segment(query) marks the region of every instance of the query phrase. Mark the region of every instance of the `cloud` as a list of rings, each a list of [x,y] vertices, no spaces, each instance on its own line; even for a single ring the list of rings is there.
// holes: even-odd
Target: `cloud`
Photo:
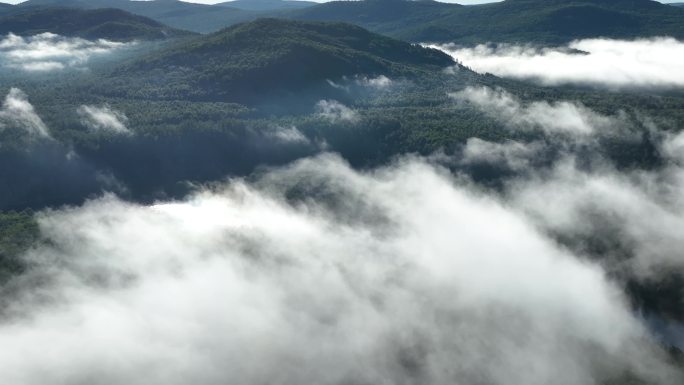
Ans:
[[[453,45],[431,46],[445,51],[466,66],[483,73],[491,73],[499,76],[534,80],[547,85],[572,84],[581,84],[605,86],[613,88],[652,87],[678,88],[684,86],[684,74],[681,70],[684,65],[684,43],[671,38],[654,38],[629,41],[605,39],[589,39],[572,42],[567,47],[551,48],[538,48],[527,46],[501,45],[497,47],[489,45],[480,45],[473,48],[464,48]]]
[[[94,131],[116,134],[131,135],[133,132],[126,127],[128,119],[123,113],[116,111],[105,105],[100,107],[94,106],[83,105],[76,109],[83,125]]]
[[[0,61],[5,67],[18,69],[31,72],[43,72],[61,70],[68,68],[82,68],[88,61],[92,57],[109,53],[127,46],[134,43],[125,43],[113,42],[102,39],[92,41],[79,38],[69,38],[50,33],[44,33],[28,37],[21,37],[10,33],[0,41]]]
[[[45,242],[28,253],[33,269],[15,282],[13,298],[6,295],[0,325],[0,382],[25,385],[43,384],[46,378],[63,383],[84,383],[95,377],[100,384],[219,384],[229,380],[239,384],[364,383],[430,384],[457,383],[586,385],[621,379],[625,372],[654,384],[680,384],[681,379],[600,267],[581,260],[553,242],[524,216],[491,196],[484,196],[422,160],[409,158],[391,166],[360,174],[335,156],[324,155],[269,172],[250,183],[236,180],[218,189],[202,191],[184,201],[142,206],[106,197],[80,207],[46,212],[39,217]]]
[[[40,117],[36,113],[34,108],[30,103],[26,94],[17,88],[11,88],[4,101],[0,113],[0,128],[5,128],[12,127],[21,129],[32,138],[51,138],[47,127]]]
[[[543,145],[539,142],[535,142],[530,144],[513,141],[509,141],[501,143],[491,142],[475,138],[469,138],[464,148],[462,156],[461,163],[466,165],[484,163],[502,165],[512,170],[522,170],[527,168],[530,164],[530,159],[536,155],[542,149]]]
[[[389,78],[383,75],[374,78],[361,77],[356,80],[358,84],[363,86],[368,87],[379,89],[385,89],[389,87],[393,84],[393,81]]]
[[[506,124],[520,130],[539,130],[551,135],[556,134],[577,137],[589,137],[595,134],[608,134],[616,130],[616,127],[627,125],[623,117],[601,115],[576,102],[562,101],[550,103],[545,101],[537,101],[525,104],[516,97],[503,89],[494,89],[487,87],[468,87],[461,91],[449,94],[451,98],[457,101],[468,103]]]
[[[320,100],[315,106],[318,116],[333,123],[342,122],[350,122],[354,123],[360,121],[360,116],[356,111],[335,100]]]
[[[684,273],[684,263],[680,251],[684,246],[684,239],[679,231],[684,225],[684,170],[680,164],[670,164],[660,169],[624,171],[618,170],[608,162],[589,169],[578,165],[582,162],[571,155],[566,155],[547,173],[536,173],[530,178],[513,181],[511,189],[511,199],[549,233],[560,235],[564,238],[578,240],[577,244],[588,252],[599,251],[605,265],[615,269],[626,269],[642,279],[656,279],[667,273]],[[679,137],[667,139],[661,146],[664,154],[679,144],[673,144]],[[676,160],[681,159],[678,152]]]
[[[276,126],[264,133],[268,137],[284,143],[297,144],[309,144],[310,141],[297,127],[293,126],[286,127],[280,126]]]

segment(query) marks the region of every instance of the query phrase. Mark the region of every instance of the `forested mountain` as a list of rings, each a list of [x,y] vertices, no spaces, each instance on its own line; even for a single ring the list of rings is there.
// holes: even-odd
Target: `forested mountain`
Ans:
[[[366,0],[358,2],[340,1],[327,3],[290,13],[290,17],[306,20],[326,20],[343,21],[358,24],[374,31],[413,41],[451,41],[470,43],[486,41],[555,44],[563,43],[580,38],[601,36],[616,38],[629,38],[667,35],[684,38],[684,11],[650,0],[507,0],[502,2],[475,6],[459,6],[427,1],[381,0]]]
[[[168,27],[160,23],[145,17],[133,14],[117,9],[102,9],[86,10],[66,8],[44,8],[40,7],[13,11],[9,14],[0,17],[0,34],[14,33],[20,35],[30,35],[47,32],[73,37],[81,37],[91,39],[97,39],[102,38],[117,41],[160,39],[190,35],[191,33]]]
[[[300,9],[319,4],[311,1],[287,0],[233,0],[221,3],[217,3],[218,6],[223,6],[232,7],[245,10],[260,11],[287,10],[292,9]]]
[[[57,6],[87,9],[108,8],[115,8],[124,10],[128,12],[148,17],[166,25],[176,28],[198,32],[212,32],[239,22],[251,20],[259,17],[261,13],[224,6],[216,6],[172,0],[139,1],[125,0],[29,0],[20,4],[19,8],[42,6]]]
[[[278,19],[261,19],[253,22],[237,25],[216,33],[183,43],[168,50],[155,53],[128,66],[117,72],[116,79],[121,86],[111,88],[125,92],[132,77],[135,84],[149,84],[159,98],[184,97],[218,99],[222,101],[244,101],[268,91],[281,90],[302,90],[314,84],[325,84],[326,80],[355,75],[380,76],[407,76],[417,72],[438,71],[454,63],[449,56],[439,51],[388,38],[349,24],[293,21]]]

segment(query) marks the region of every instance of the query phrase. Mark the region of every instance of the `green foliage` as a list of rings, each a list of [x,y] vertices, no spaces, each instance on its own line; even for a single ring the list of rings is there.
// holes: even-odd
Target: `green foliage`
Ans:
[[[34,218],[33,213],[29,210],[18,212],[11,211],[9,212],[0,212],[0,283],[5,281],[9,277],[14,274],[21,272],[24,268],[24,264],[20,258],[21,254],[37,241],[39,234],[38,224]]]
[[[254,22],[237,25],[217,33],[185,42],[167,50],[154,53],[117,71],[107,78],[106,90],[113,96],[137,97],[167,99],[190,99],[246,102],[261,97],[265,93],[286,90],[301,91],[312,85],[344,76],[361,75],[413,76],[421,72],[432,73],[454,63],[450,57],[441,52],[385,37],[348,24],[299,22],[274,19],[261,19]]]

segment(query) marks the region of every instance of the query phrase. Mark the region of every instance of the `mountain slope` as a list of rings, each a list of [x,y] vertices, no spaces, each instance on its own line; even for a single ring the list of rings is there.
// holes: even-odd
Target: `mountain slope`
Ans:
[[[154,54],[119,71],[115,76],[134,77],[136,84],[146,84],[146,88],[155,92],[160,97],[172,98],[185,97],[234,101],[244,101],[273,90],[293,90],[304,89],[312,85],[325,84],[327,79],[337,79],[344,76],[367,75],[408,76],[419,72],[436,71],[453,64],[452,59],[440,51],[428,49],[372,33],[356,26],[338,23],[316,23],[270,19],[261,19],[254,22],[238,25],[208,36],[204,36],[162,52]],[[131,81],[119,81],[123,89]]]
[[[373,31],[412,41],[454,41],[463,43],[500,42],[533,42],[545,44],[560,44],[579,38],[594,37],[629,38],[668,35],[680,38],[684,37],[684,10],[649,0],[508,0],[496,3],[473,6],[461,6],[425,1],[383,0],[366,0],[362,1],[336,1],[289,13],[289,17],[302,20],[341,21],[358,24]]]
[[[85,9],[115,8],[153,19],[159,22],[172,27],[201,33],[212,32],[237,23],[252,20],[260,16],[259,12],[250,11],[224,6],[219,6],[191,3],[175,0],[134,1],[130,0],[29,0],[20,4],[20,7],[53,6],[58,6]]]
[[[47,32],[68,36],[92,39],[104,39],[120,41],[162,39],[170,37],[177,37],[189,35],[189,32],[173,29],[148,18],[136,15],[117,9],[106,9],[86,10],[66,8],[45,8],[39,7],[23,9],[19,11],[14,10],[8,14],[0,17],[0,34],[14,33],[20,35],[30,35]]]
[[[218,6],[226,6],[244,10],[259,11],[266,11],[285,10],[300,9],[309,7],[318,4],[318,3],[310,1],[290,0],[233,0],[215,4]]]

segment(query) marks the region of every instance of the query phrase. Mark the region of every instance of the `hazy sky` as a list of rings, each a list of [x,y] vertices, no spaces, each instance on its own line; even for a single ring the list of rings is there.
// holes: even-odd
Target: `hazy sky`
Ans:
[[[492,2],[495,2],[499,0],[490,0],[439,0],[442,2],[450,2],[464,4],[476,4]],[[223,2],[228,0],[186,0],[184,1],[198,3],[211,4]],[[0,2],[10,3],[14,4],[19,3],[24,1],[22,0],[1,0]],[[660,2],[666,3],[670,3],[684,1],[684,0],[664,0]],[[314,1],[320,2],[324,2],[327,0],[311,0]]]

